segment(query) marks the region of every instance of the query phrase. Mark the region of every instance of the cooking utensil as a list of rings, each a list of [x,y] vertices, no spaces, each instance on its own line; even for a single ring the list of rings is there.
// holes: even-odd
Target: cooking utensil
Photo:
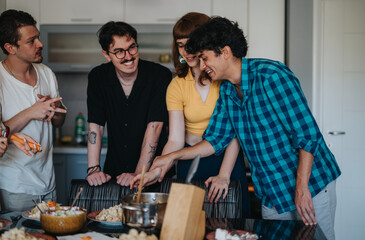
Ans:
[[[38,209],[41,213],[42,214],[44,214],[43,210],[40,208],[34,199],[32,199],[33,202]]]
[[[199,164],[200,160],[200,154],[198,154],[194,159],[191,165],[187,174],[186,180],[185,183],[187,184],[191,184],[191,181],[195,174]]]
[[[150,193],[141,193],[140,203],[136,203],[136,194],[125,196],[122,197],[122,205],[124,217],[124,224],[125,224],[131,227],[152,227],[161,228],[166,207],[167,204],[168,194],[164,193]]]
[[[72,208],[76,202],[81,193],[83,189],[84,188],[80,187],[79,190],[76,195],[74,200],[73,201],[71,205],[71,210]]]
[[[140,197],[142,188],[143,182],[145,171],[146,166],[144,164],[143,167],[140,181],[138,189],[138,192],[136,202],[139,203],[140,201]]]

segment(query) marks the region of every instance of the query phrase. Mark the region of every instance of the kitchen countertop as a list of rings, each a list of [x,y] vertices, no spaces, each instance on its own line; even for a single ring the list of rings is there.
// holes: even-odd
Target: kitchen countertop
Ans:
[[[71,144],[67,145],[55,145],[53,148],[53,154],[87,154],[87,146],[81,145],[76,145]],[[106,146],[101,148],[101,154],[106,154],[107,152],[107,148]]]

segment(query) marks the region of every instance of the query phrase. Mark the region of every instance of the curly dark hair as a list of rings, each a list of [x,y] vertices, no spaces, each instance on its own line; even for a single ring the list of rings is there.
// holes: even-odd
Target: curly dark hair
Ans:
[[[188,38],[190,33],[197,28],[210,20],[210,17],[205,14],[196,12],[189,12],[183,16],[178,20],[174,26],[173,31],[172,55],[173,62],[176,70],[176,74],[180,77],[184,77],[188,74],[189,68],[188,64],[180,63],[179,58],[180,54],[179,53],[178,46],[176,42],[179,39]],[[202,78],[199,78],[199,83],[203,84],[202,83]]]
[[[18,43],[17,43],[20,39],[19,28],[23,27],[24,26],[34,26],[36,25],[36,21],[34,19],[30,14],[25,12],[12,9],[3,12],[0,16],[0,41],[1,47],[4,53],[4,54],[8,55],[9,54],[7,50],[6,50],[4,46],[7,42],[8,43],[17,47],[19,47]]]
[[[242,30],[238,26],[237,22],[230,21],[229,19],[222,17],[212,17],[211,20],[206,23],[192,32],[189,37],[186,47],[187,52],[194,54],[201,51],[206,50],[210,50],[214,51],[217,55],[221,54],[221,49],[226,46],[230,47],[234,56],[238,58],[246,57],[248,47],[247,42]]]
[[[108,52],[110,44],[114,43],[113,42],[113,37],[114,35],[119,36],[127,36],[128,40],[131,38],[133,38],[137,44],[137,32],[135,28],[128,24],[124,22],[119,22],[109,21],[100,28],[97,33],[99,42],[101,46],[104,51]]]

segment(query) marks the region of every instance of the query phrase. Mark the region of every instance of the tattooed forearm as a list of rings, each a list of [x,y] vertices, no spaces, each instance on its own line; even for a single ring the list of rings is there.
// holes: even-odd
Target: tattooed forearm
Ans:
[[[153,160],[157,149],[157,144],[153,146],[152,145],[148,145],[150,146],[150,149],[148,153],[150,154],[149,164],[150,162],[151,164]]]
[[[153,155],[154,155],[157,149],[157,144],[153,146],[152,145],[148,145],[150,146],[150,150],[149,153]]]
[[[96,143],[96,139],[97,133],[93,131],[92,131],[88,133],[90,134],[89,135],[88,139],[90,144],[95,144]]]

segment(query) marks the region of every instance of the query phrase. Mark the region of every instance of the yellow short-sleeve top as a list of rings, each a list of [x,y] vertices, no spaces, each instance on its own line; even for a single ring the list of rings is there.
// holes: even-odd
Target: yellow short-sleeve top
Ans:
[[[175,77],[169,85],[167,90],[166,99],[167,107],[168,111],[183,111],[185,123],[185,128],[187,132],[198,136],[202,136],[209,123],[210,118],[213,113],[215,106],[219,96],[219,89],[221,82],[219,81],[212,81],[206,102],[203,102],[200,95],[195,86],[195,81],[190,70],[185,78]]]

